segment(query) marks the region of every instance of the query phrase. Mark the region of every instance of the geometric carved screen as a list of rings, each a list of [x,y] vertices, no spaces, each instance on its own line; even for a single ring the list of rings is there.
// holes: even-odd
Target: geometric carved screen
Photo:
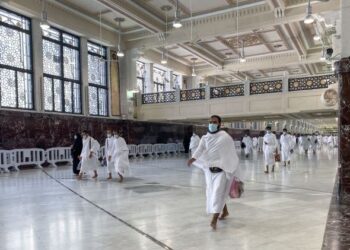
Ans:
[[[26,109],[33,109],[33,89],[31,43],[31,23],[29,19],[5,9],[0,8],[0,106],[4,107]]]
[[[289,79],[289,91],[293,91],[308,90],[316,89],[327,88],[330,83],[331,85],[331,80],[329,80],[335,76],[333,75],[326,75],[322,76],[318,76],[299,78],[295,78]]]
[[[180,101],[188,101],[197,100],[201,100],[205,99],[205,89],[203,88],[199,88],[201,89],[197,89],[181,90],[180,93]]]
[[[282,80],[278,80],[274,81],[270,81],[262,82],[250,83],[250,95],[263,94],[269,93],[273,93],[282,92]]]
[[[61,31],[55,28],[51,28],[43,31],[43,70],[44,76],[43,87],[44,95],[43,97],[44,109],[46,111],[72,113],[81,113],[81,90],[80,67],[80,39],[73,35]]]
[[[235,85],[218,87],[211,87],[210,90],[210,97],[211,99],[215,98],[230,97],[240,96],[244,96],[244,84],[239,84]]]
[[[88,62],[89,96],[89,112],[91,115],[104,116],[108,116],[108,92],[107,69],[107,49],[103,46],[89,42],[88,43]]]

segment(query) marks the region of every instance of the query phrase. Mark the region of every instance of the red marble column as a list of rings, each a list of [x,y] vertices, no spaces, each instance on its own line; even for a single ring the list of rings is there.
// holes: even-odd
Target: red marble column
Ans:
[[[339,81],[339,117],[338,121],[339,131],[339,191],[340,204],[350,204],[350,58],[344,58],[339,61],[335,63],[336,71],[338,75]]]

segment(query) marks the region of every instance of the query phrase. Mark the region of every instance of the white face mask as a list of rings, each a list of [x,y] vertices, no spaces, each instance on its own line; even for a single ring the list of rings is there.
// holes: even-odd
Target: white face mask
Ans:
[[[286,133],[288,132],[283,132],[284,135],[288,134]]]
[[[78,136],[74,135],[74,139],[77,139],[77,137]]]
[[[83,135],[83,139],[87,139],[88,136],[87,135]]]
[[[110,138],[111,136],[110,132],[109,134],[108,132],[107,137]]]

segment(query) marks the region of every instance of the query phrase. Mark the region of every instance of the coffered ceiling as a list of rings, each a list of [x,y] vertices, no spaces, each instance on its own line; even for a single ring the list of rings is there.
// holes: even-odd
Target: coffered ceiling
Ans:
[[[331,66],[320,60],[323,47],[332,47],[332,36],[336,32],[335,27],[336,21],[339,17],[340,0],[324,0],[312,1],[312,6],[317,22],[313,24],[305,25],[303,21],[306,12],[307,0],[179,0],[179,6],[181,21],[184,26],[180,29],[174,29],[171,24],[174,18],[177,0],[50,0],[54,4],[60,4],[81,12],[99,21],[113,29],[117,29],[116,17],[123,17],[126,21],[121,24],[121,33],[126,49],[137,49],[141,54],[150,50],[159,54],[159,62],[163,51],[167,54],[169,58],[187,67],[195,66],[197,74],[203,76],[216,76],[224,82],[232,82],[245,79],[252,80],[289,75],[311,75],[328,73],[332,71]],[[241,63],[239,59],[244,45],[245,63]],[[320,35],[320,40],[314,40],[314,35]]]

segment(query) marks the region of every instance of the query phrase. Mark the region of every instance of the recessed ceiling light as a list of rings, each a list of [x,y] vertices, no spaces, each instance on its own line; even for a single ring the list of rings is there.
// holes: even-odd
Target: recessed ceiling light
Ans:
[[[276,48],[280,48],[284,45],[278,44],[277,44],[272,47]]]

